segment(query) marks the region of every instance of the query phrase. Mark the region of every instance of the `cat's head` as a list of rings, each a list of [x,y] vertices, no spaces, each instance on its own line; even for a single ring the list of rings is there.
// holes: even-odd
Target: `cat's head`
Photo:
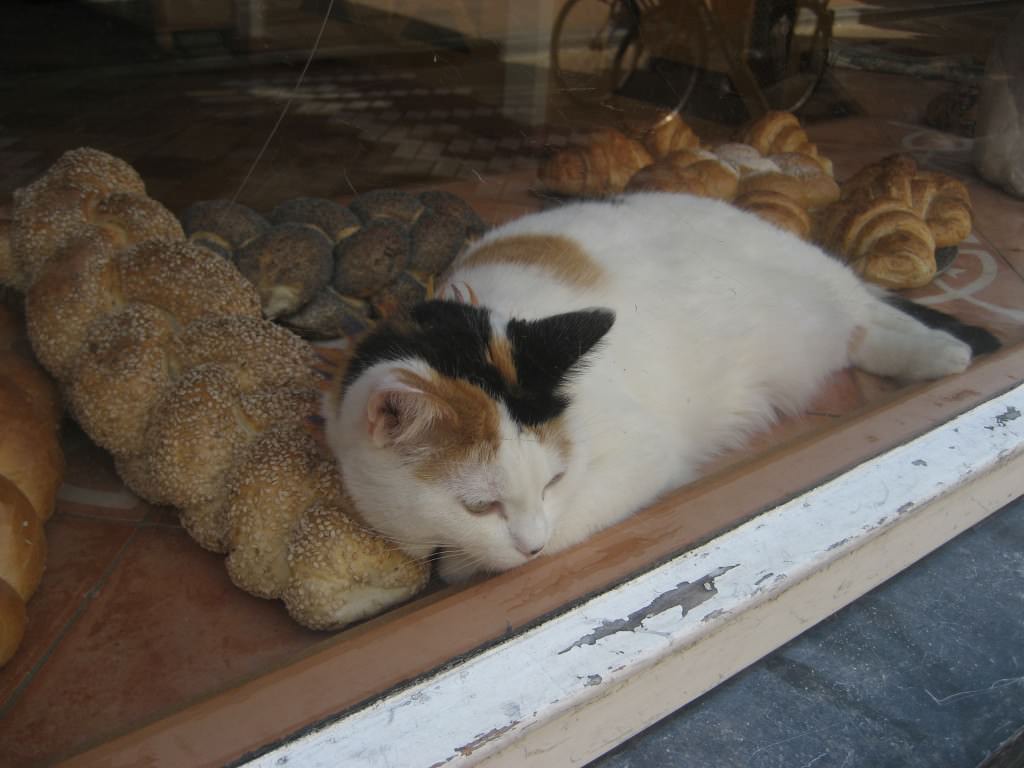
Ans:
[[[326,438],[339,459],[346,487],[365,521],[414,556],[423,558],[436,550],[460,555],[456,560],[477,565],[473,570],[498,571],[519,565],[545,549],[559,512],[557,499],[574,451],[567,411],[571,401],[571,380],[615,321],[613,313],[602,309],[576,311],[536,320],[500,319],[485,309],[453,302],[429,301],[415,307],[409,320],[381,328],[358,345],[344,377],[339,396],[325,400]]]

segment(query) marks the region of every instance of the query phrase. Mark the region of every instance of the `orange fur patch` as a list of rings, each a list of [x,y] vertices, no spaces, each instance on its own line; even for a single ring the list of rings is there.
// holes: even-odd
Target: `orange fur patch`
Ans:
[[[577,243],[566,237],[550,235],[517,235],[498,239],[484,245],[470,253],[457,265],[458,269],[480,266],[506,264],[516,266],[529,266],[543,268],[551,277],[569,285],[587,288],[595,286],[604,280],[604,271]]]
[[[424,406],[433,409],[431,426],[424,434],[418,447],[428,449],[417,453],[417,475],[423,480],[438,480],[447,476],[456,468],[467,461],[491,461],[496,454],[500,443],[499,414],[495,401],[478,387],[467,382],[437,375],[425,377],[409,371],[403,371],[399,374],[403,382],[423,393],[427,400]]]

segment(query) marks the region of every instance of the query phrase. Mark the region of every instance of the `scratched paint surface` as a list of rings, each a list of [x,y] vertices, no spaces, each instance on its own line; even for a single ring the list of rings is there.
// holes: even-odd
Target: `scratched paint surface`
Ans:
[[[590,764],[590,768],[649,768],[653,766],[709,766],[727,768],[924,768],[979,765],[984,756],[1024,724],[1024,579],[1024,501],[1023,497],[862,598],[642,734]],[[1023,757],[1002,767],[1024,765]]]
[[[952,485],[1024,452],[1024,421],[1016,417],[1024,406],[1024,385],[937,429],[755,519],[725,535],[494,648],[256,760],[256,766],[280,765],[280,759],[305,766],[352,765],[468,765],[516,737],[519,732],[582,704],[629,677],[631,672],[692,645],[728,618],[776,595],[895,523],[921,505],[946,493]]]

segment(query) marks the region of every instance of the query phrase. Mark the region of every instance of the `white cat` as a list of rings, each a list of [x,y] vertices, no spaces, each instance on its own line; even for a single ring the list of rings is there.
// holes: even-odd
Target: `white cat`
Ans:
[[[518,566],[541,553],[555,553],[630,515],[667,491],[695,479],[703,462],[772,423],[780,413],[799,413],[830,374],[851,364],[876,374],[923,380],[963,371],[971,361],[972,347],[945,331],[931,329],[865,286],[850,270],[812,246],[724,203],[689,196],[653,193],[571,205],[525,217],[491,231],[458,260],[441,290],[464,300],[422,303],[406,324],[382,329],[360,345],[335,395],[325,402],[326,435],[342,467],[344,482],[364,520],[416,558],[440,552],[440,575],[449,582]],[[987,333],[927,310],[930,319],[995,343]]]

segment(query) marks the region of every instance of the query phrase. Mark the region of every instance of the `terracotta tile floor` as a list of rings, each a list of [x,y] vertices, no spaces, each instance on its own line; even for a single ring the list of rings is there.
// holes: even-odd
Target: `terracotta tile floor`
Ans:
[[[29,629],[20,652],[0,673],[0,765],[23,766],[73,752],[297,658],[330,638],[292,624],[279,604],[248,596],[231,585],[219,557],[203,551],[184,534],[170,510],[149,508],[122,488],[109,461],[70,423],[65,428],[68,470],[57,513],[47,527],[50,549],[46,577],[29,606]],[[283,198],[299,194],[342,197],[378,186],[441,185],[466,197],[489,220],[497,223],[539,206],[531,192],[536,163],[546,147],[566,144],[582,121],[563,104],[553,104],[547,124],[532,126],[499,88],[440,82],[403,71],[377,72],[338,65],[312,70],[307,96],[295,104],[240,198],[264,211]],[[92,143],[132,161],[147,180],[151,194],[177,211],[196,199],[229,196],[238,188],[289,93],[295,72],[269,70],[175,75],[149,82],[126,72],[116,83],[54,77],[38,79],[36,98],[26,101],[19,85],[0,88],[8,108],[0,129],[0,203],[69,147]],[[976,208],[976,229],[952,268],[916,297],[990,326],[1010,345],[1024,340],[1024,220],[1020,204],[974,178],[963,140],[901,122],[860,117],[812,125],[812,137],[835,162],[839,178],[893,150],[911,150],[924,165],[952,172],[968,180]],[[890,397],[897,385],[853,372],[839,373],[809,413],[757,438],[747,452],[724,458],[718,468],[778,446],[796,436],[832,427],[847,415]]]

